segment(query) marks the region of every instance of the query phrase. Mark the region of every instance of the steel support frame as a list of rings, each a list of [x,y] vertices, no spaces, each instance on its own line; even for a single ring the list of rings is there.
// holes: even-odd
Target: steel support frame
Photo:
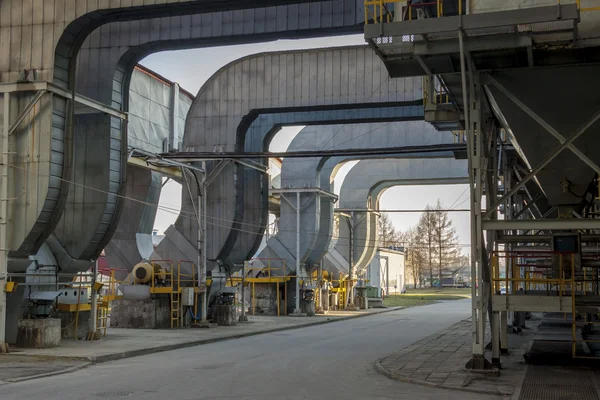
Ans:
[[[323,190],[319,188],[285,188],[283,189],[271,189],[269,195],[280,194],[280,197],[289,204],[296,213],[296,231],[295,272],[296,276],[295,285],[295,291],[296,295],[295,302],[295,307],[293,314],[301,314],[300,299],[300,277],[302,272],[300,258],[300,212],[314,199],[318,203],[322,195],[331,197],[337,200],[337,196],[334,194]],[[301,193],[314,193],[303,205],[301,202]],[[290,195],[291,194],[295,194],[295,202],[288,199],[286,195]]]
[[[35,81],[33,82],[0,83],[0,93],[29,92],[37,92],[42,91],[52,93],[69,100],[74,100],[74,102],[126,121],[128,118],[128,114],[112,107],[108,106],[103,103],[82,95],[75,93],[46,81]]]
[[[600,118],[600,111],[596,112],[592,117],[566,139],[552,127],[509,92],[505,89],[495,80],[488,75],[486,79],[506,95],[525,112],[561,142],[559,146],[547,156],[512,188],[506,193],[492,206],[486,212],[485,217],[489,217],[508,197],[513,195],[528,182],[532,179],[564,150],[568,148],[584,162],[600,175],[600,168],[592,161],[571,144],[579,137]]]
[[[461,76],[465,121],[465,125],[467,129],[467,144],[471,213],[471,250],[472,302],[472,357],[466,365],[467,369],[484,369],[489,368],[489,362],[484,358],[486,320],[490,298],[490,289],[484,280],[484,276],[490,276],[488,269],[487,254],[484,244],[482,217],[482,205],[484,186],[488,183],[487,189],[493,186],[495,191],[496,182],[487,182],[490,177],[486,172],[490,164],[494,163],[495,157],[490,157],[496,150],[488,139],[487,127],[483,125],[482,110],[482,103],[484,94],[481,82],[481,73],[475,70],[470,54],[465,51],[464,33],[460,28],[458,34],[460,53]],[[492,130],[492,139],[496,131]],[[487,151],[488,157],[484,156]],[[493,328],[498,326],[494,323]]]
[[[517,97],[490,75],[488,73],[485,80],[489,82],[514,103],[523,111],[540,125],[561,143],[563,145],[566,141],[565,137],[561,134],[530,108]],[[570,150],[582,161],[590,167],[600,176],[600,167],[575,146],[571,143],[566,146]]]

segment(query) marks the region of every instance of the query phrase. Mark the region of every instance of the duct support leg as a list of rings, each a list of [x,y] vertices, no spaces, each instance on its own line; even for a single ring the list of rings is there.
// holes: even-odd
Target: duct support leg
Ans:
[[[201,202],[199,202],[199,206],[198,215],[201,216],[201,225],[199,225],[201,237],[201,249],[201,256],[199,261],[201,262],[200,274],[201,280],[202,299],[201,318],[201,324],[207,324],[208,305],[207,290],[206,284],[207,270],[207,210],[207,166],[206,161],[202,161],[202,169],[204,172],[202,173],[200,193],[201,197]]]
[[[247,261],[244,261],[242,270],[241,291],[241,314],[238,320],[240,322],[248,322],[248,319],[246,315],[245,304],[245,279],[247,268],[246,270]]]
[[[89,330],[85,340],[99,340],[100,338],[98,331],[97,325],[98,317],[98,312],[97,301],[98,293],[96,287],[96,281],[98,274],[98,260],[95,260],[93,267],[93,271],[91,293],[91,306],[89,324]]]
[[[324,313],[323,304],[323,288],[322,290],[323,282],[322,276],[323,274],[323,269],[321,265],[319,265],[318,270],[318,295],[319,301],[317,305],[316,303],[315,312],[318,313]]]
[[[299,284],[300,276],[300,213],[301,209],[300,198],[300,190],[296,194],[296,244],[296,271],[295,290],[296,294],[294,314],[301,314],[300,301],[300,288]]]
[[[6,320],[7,312],[6,291],[8,255],[8,239],[7,235],[8,211],[8,184],[9,172],[8,168],[9,156],[9,152],[10,104],[10,94],[5,92],[4,96],[2,140],[1,139],[0,158],[1,161],[0,166],[0,353],[9,353],[9,348],[6,339]]]

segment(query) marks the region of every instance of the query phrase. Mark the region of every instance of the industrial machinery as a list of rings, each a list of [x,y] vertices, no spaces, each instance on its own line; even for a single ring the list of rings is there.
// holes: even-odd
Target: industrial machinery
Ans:
[[[237,291],[237,287],[223,287],[220,292],[216,299],[216,305],[233,305],[235,301],[235,295]]]
[[[167,272],[165,268],[159,264],[152,264],[145,262],[141,262],[133,267],[132,274],[135,284],[150,284],[154,278],[154,285],[161,286],[165,286],[167,283]]]

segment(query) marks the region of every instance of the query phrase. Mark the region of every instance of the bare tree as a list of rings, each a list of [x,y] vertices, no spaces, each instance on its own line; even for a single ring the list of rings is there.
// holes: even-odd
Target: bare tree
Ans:
[[[442,211],[442,207],[439,198],[432,214],[435,220],[436,225],[435,230],[435,238],[438,266],[437,270],[439,282],[441,283],[444,276],[448,274],[459,260],[460,254],[458,247],[458,237],[455,229],[452,225],[452,221],[449,219],[447,211]]]
[[[383,212],[380,217],[378,222],[379,244],[380,247],[400,246],[402,239],[402,234],[396,230],[388,214]]]
[[[429,277],[430,284],[433,285],[434,269],[434,262],[436,258],[436,241],[437,233],[436,229],[437,225],[437,219],[435,213],[430,211],[434,209],[428,204],[424,210],[428,210],[422,214],[418,225],[417,226],[417,244],[420,249],[421,250],[426,261],[426,265],[425,267]]]
[[[417,229],[417,234],[418,244],[422,254],[425,258],[427,271],[430,284],[433,285],[434,277],[438,279],[441,285],[442,279],[449,274],[457,263],[460,252],[458,246],[458,238],[447,211],[443,211],[439,198],[435,206],[427,205],[426,210],[421,216]]]
[[[414,288],[422,287],[425,269],[424,268],[426,259],[423,250],[419,246],[418,229],[412,226],[405,234],[406,238],[405,263],[406,269],[406,274],[412,278]]]

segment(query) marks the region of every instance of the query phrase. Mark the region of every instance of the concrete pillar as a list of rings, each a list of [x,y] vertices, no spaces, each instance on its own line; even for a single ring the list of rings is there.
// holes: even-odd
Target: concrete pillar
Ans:
[[[500,368],[500,330],[501,326],[500,321],[500,313],[495,310],[492,314],[491,328],[492,334],[492,364]]]
[[[507,311],[502,311],[500,314],[500,348],[501,354],[508,354],[508,340],[507,336],[508,320],[508,316]]]

